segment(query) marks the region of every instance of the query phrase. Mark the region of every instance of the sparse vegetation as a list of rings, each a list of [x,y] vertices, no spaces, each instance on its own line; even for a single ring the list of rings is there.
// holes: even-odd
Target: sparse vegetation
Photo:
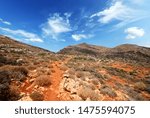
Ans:
[[[9,83],[0,83],[0,101],[8,101],[9,99],[9,95],[10,91],[8,90],[10,90],[9,85]]]
[[[105,69],[112,75],[119,76],[123,78],[126,78],[131,79],[133,77],[131,76],[130,75],[130,74],[122,69],[112,67],[106,66],[105,65]]]
[[[82,87],[78,92],[78,94],[83,100],[87,100],[85,99],[89,98],[93,101],[95,101],[99,100],[99,95],[95,93],[95,91],[90,88],[86,87]]]
[[[20,98],[20,94],[19,90],[17,86],[10,86],[9,95],[9,100],[14,101],[18,100]]]
[[[76,74],[77,78],[84,78],[84,73],[80,71],[77,71]]]
[[[146,85],[142,82],[136,82],[134,86],[136,87],[134,88],[141,90],[145,90],[146,89]]]
[[[99,84],[99,80],[97,79],[91,79],[91,81],[94,85],[98,85]]]
[[[114,90],[111,90],[113,89],[107,86],[103,86],[100,88],[100,92],[105,95],[107,95],[111,97],[116,97],[117,95]]]
[[[2,67],[0,70],[1,76],[3,76],[3,78],[8,78],[6,79],[10,80],[13,79],[11,80],[24,81],[26,79],[28,72],[28,71],[25,67],[21,67],[20,65],[20,67],[18,66],[12,67],[14,66],[4,66],[6,67]]]
[[[45,75],[41,75],[35,79],[35,84],[39,86],[47,87],[47,86],[51,85],[51,81],[49,76]]]
[[[31,99],[34,101],[43,101],[44,99],[44,98],[43,94],[39,93],[41,92],[35,91],[34,92],[30,94]]]
[[[63,65],[59,68],[62,70],[65,71],[69,68],[67,66]]]

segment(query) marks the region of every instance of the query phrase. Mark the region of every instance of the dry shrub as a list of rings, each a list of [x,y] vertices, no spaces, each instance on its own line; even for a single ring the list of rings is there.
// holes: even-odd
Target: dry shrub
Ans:
[[[142,82],[136,82],[134,86],[135,88],[141,90],[145,90],[146,89],[146,85]]]
[[[19,90],[17,86],[10,86],[9,96],[9,100],[14,101],[18,100],[20,98],[20,94]]]
[[[75,75],[75,70],[73,69],[69,69],[68,71],[69,75]]]
[[[26,78],[28,74],[28,71],[25,67],[21,66],[14,66],[16,67],[12,66],[5,66],[3,67],[2,67],[0,71],[2,72],[0,73],[6,73],[4,74],[0,75],[3,76],[1,75],[5,76],[2,78],[5,78],[6,80],[6,78],[10,80],[13,79],[13,80],[24,81]]]
[[[35,70],[36,68],[36,66],[35,65],[31,65],[27,67],[29,71],[30,70]]]
[[[41,92],[35,91],[30,94],[30,98],[34,101],[43,101],[44,99],[44,98],[43,94],[39,93]]]
[[[84,78],[84,73],[80,71],[77,71],[76,73],[76,77],[79,78]]]
[[[51,70],[52,73],[55,73],[55,70]]]
[[[44,86],[42,87],[47,86],[51,85],[51,81],[49,76],[45,75],[42,75],[38,77],[35,79],[35,84],[39,86]]]
[[[99,80],[97,79],[92,79],[91,82],[95,85],[99,85]]]
[[[0,84],[9,83],[10,83],[11,80],[9,71],[5,70],[0,70]]]
[[[10,86],[9,83],[6,82],[6,83],[1,84],[0,82],[0,101],[15,101],[19,99],[20,97],[20,93],[18,89],[18,87],[14,86]]]
[[[83,87],[78,90],[78,94],[83,100],[87,100],[85,99],[89,98],[93,101],[98,101],[99,99],[99,95],[96,94],[95,91],[88,87]]]
[[[117,93],[116,95],[115,91],[111,90],[113,89],[107,86],[103,86],[100,88],[100,92],[105,95],[107,95],[111,97],[117,97]]]
[[[94,84],[89,84],[88,86],[93,90],[97,89],[96,88]]]
[[[59,68],[64,71],[68,70],[68,67],[65,65],[63,65]]]
[[[50,66],[49,64],[49,68],[53,68],[53,67],[52,63]]]
[[[24,67],[15,67],[12,72],[12,78],[16,80],[23,81],[25,80],[28,73],[28,70]]]
[[[59,62],[60,66],[62,63],[63,62]]]
[[[49,72],[45,73],[48,75],[51,75],[51,73]]]
[[[79,81],[79,86],[83,86],[84,84],[84,82],[83,81]]]
[[[1,84],[0,82],[0,101],[8,101],[9,99],[9,85],[10,84],[6,83]]]

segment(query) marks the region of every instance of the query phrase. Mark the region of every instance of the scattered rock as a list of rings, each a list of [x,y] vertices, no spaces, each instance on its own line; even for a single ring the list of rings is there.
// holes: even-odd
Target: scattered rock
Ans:
[[[35,79],[30,79],[29,82],[32,83],[33,83]]]
[[[69,78],[69,74],[64,74],[63,77],[65,78]]]
[[[23,92],[21,92],[20,95],[21,98],[25,96],[25,93]]]
[[[81,100],[83,99],[76,94],[72,94],[74,95],[70,95],[71,100],[76,101],[83,101]]]
[[[87,98],[86,101],[91,101],[91,99],[89,98]]]
[[[17,101],[32,101],[32,98],[31,100],[30,95],[29,97],[28,95],[23,97],[19,100]]]

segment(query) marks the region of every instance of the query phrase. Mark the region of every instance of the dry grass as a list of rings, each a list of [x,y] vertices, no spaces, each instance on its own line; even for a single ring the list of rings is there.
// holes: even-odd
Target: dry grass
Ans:
[[[47,86],[51,85],[51,81],[49,76],[45,75],[43,75],[39,76],[39,77],[35,79],[35,84],[39,86],[47,87]]]
[[[110,97],[117,97],[117,95],[114,90],[111,90],[113,89],[107,86],[103,86],[100,88],[100,92],[105,95],[108,95]]]
[[[97,79],[92,79],[91,82],[95,85],[99,85],[99,80]]]
[[[80,71],[77,71],[76,73],[76,77],[79,78],[84,78],[84,73]]]
[[[89,98],[93,101],[98,101],[99,99],[99,95],[96,94],[95,91],[88,87],[83,87],[78,90],[78,94],[83,100],[87,100],[85,99]]]
[[[135,88],[141,90],[145,90],[146,89],[146,85],[142,82],[136,82],[134,86]]]

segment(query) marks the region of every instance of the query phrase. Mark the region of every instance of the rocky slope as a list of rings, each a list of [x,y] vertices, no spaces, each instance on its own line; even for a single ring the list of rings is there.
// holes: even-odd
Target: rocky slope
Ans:
[[[119,58],[133,60],[145,62],[150,63],[150,48],[143,47],[135,45],[127,44],[122,45],[112,48],[108,48],[99,46],[91,45],[84,43],[82,44],[71,46],[69,46],[59,51],[58,53],[62,54],[79,55],[91,56],[100,57],[105,57],[114,59],[115,58]]]

